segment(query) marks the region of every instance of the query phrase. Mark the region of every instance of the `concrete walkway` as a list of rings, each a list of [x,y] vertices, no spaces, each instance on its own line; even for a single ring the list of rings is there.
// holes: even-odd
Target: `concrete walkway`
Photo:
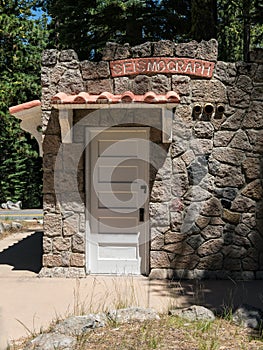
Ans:
[[[102,311],[112,308],[135,305],[154,308],[161,312],[165,312],[171,307],[181,307],[193,304],[199,304],[217,308],[229,305],[234,306],[244,302],[263,308],[263,281],[244,282],[220,281],[191,282],[187,281],[181,282],[149,281],[146,277],[102,276],[88,276],[84,279],[38,278],[37,274],[41,266],[41,233],[37,232],[28,236],[24,235],[19,241],[16,237],[0,240],[0,350],[5,349],[9,341],[25,336],[30,332],[36,332],[47,327],[53,321],[71,314]]]

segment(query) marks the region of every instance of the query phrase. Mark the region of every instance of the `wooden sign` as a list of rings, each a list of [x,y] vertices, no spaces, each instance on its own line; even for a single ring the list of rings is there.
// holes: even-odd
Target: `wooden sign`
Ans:
[[[214,70],[215,63],[198,59],[180,58],[155,57],[153,58],[140,58],[130,59],[111,61],[110,64],[111,73],[113,77],[117,77],[133,75],[146,74],[154,74],[159,73],[164,74],[174,74],[187,75],[205,78],[211,78]]]

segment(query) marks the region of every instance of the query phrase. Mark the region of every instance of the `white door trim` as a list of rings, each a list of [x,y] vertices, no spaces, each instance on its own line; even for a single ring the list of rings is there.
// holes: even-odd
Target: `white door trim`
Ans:
[[[92,210],[91,195],[92,177],[91,170],[91,143],[93,136],[111,128],[99,127],[86,127],[85,136],[86,134],[86,150],[85,155],[86,164],[85,168],[86,196],[86,269],[87,273],[95,273],[92,271],[91,250],[91,240],[92,242],[91,223],[92,218],[91,215]],[[140,274],[145,274],[146,276],[149,272],[149,251],[150,247],[149,240],[150,236],[149,231],[149,189],[148,192],[148,196],[144,206],[144,218],[143,228],[144,234],[140,236],[139,246],[140,262]],[[134,127],[112,127],[113,131],[121,130],[131,132],[145,131],[147,136],[146,142],[148,146],[149,144],[149,127]],[[149,188],[149,162],[148,160],[146,168],[144,181],[148,184],[148,190]],[[148,148],[148,159],[149,161],[149,146]],[[100,272],[95,272],[96,274]],[[105,272],[101,272],[103,274]]]

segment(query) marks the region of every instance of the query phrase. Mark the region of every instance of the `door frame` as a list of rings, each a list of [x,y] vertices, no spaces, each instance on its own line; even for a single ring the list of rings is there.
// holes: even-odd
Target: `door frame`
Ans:
[[[86,126],[85,129],[85,193],[86,200],[85,198],[86,205],[85,208],[85,223],[86,229],[85,233],[86,249],[85,259],[86,271],[87,274],[106,274],[104,273],[93,273],[91,270],[91,263],[90,259],[91,255],[91,246],[90,242],[91,232],[91,228],[90,224],[91,220],[91,192],[90,190],[92,185],[91,162],[91,141],[93,137],[91,135],[91,131],[98,131],[98,133],[105,131],[109,129],[119,129],[135,131],[140,130],[145,130],[147,137],[146,141],[149,142],[150,140],[150,126],[117,126],[107,127]],[[150,164],[149,160],[150,156],[150,146],[148,152],[148,163],[146,166],[145,181],[148,185],[148,197],[145,203],[145,212],[144,229],[145,235],[143,238],[143,242],[139,242],[139,249],[141,260],[140,275],[149,275],[150,269],[150,233],[149,218],[150,180]]]

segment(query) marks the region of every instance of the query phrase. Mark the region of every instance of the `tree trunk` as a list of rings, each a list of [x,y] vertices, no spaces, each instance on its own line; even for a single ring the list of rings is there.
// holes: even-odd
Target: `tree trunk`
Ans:
[[[192,0],[191,11],[191,15],[192,25],[191,32],[193,39],[198,41],[203,40],[208,40],[212,38],[216,38],[217,33],[216,29],[217,21],[217,0]]]
[[[250,58],[249,56],[250,46],[250,34],[251,30],[250,17],[250,8],[251,4],[250,0],[243,0],[243,45],[243,58],[245,62],[248,62]]]

